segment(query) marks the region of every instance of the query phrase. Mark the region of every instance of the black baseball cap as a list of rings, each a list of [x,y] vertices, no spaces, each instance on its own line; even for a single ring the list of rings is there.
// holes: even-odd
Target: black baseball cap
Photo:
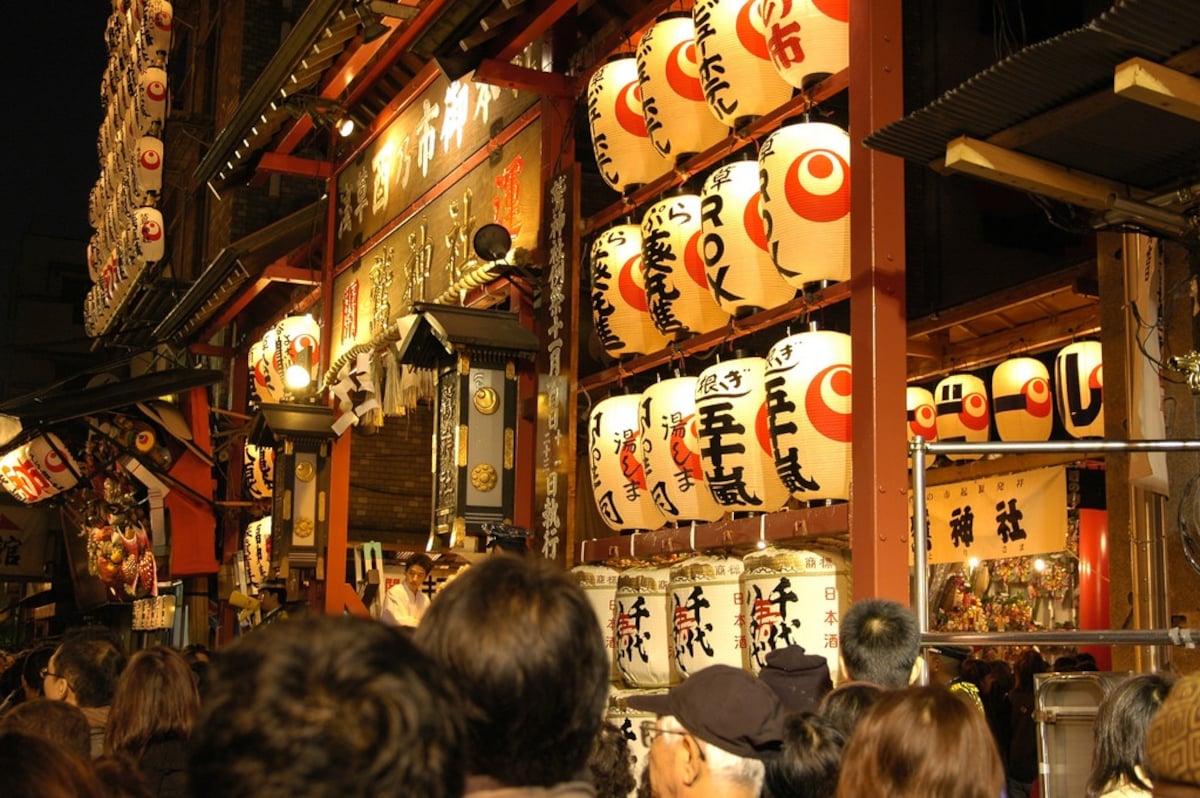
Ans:
[[[741,757],[761,759],[782,747],[784,707],[773,689],[745,670],[727,665],[716,664],[699,670],[665,694],[630,696],[626,703],[632,708],[657,714],[674,716],[687,731],[705,742]]]

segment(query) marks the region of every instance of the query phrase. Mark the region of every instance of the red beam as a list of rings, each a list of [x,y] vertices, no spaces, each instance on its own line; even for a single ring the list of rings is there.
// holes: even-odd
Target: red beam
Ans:
[[[333,175],[333,164],[328,161],[302,158],[277,151],[269,151],[263,153],[256,167],[257,173],[276,173],[308,178],[327,179]]]
[[[474,73],[472,81],[506,88],[532,91],[546,98],[574,100],[578,94],[579,84],[571,77],[557,73],[541,71],[518,66],[508,61],[488,58],[482,61]]]

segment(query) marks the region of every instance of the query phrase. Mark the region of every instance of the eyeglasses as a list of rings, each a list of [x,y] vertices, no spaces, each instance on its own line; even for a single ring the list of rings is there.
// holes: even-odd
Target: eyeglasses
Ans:
[[[58,678],[65,678],[61,675],[50,671],[48,667],[43,667],[40,671],[40,677],[43,681],[47,676],[52,676]]]
[[[690,733],[686,731],[659,729],[656,720],[645,720],[640,724],[641,740],[642,744],[649,750],[656,738],[663,734],[669,734],[686,735]]]

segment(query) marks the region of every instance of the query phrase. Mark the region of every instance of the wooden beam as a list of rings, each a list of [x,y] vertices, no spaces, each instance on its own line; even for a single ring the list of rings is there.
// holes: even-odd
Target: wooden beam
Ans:
[[[1196,121],[1200,121],[1200,79],[1142,58],[1133,58],[1115,67],[1113,92],[1120,97],[1162,109],[1170,113]]]
[[[579,87],[577,81],[566,75],[521,67],[507,61],[485,58],[476,69],[472,77],[472,81],[511,89],[528,90],[550,99],[576,99]]]
[[[332,162],[299,157],[279,152],[263,152],[255,170],[260,173],[276,173],[302,177],[326,180],[332,176],[333,172]]]
[[[946,152],[946,168],[986,180],[1097,211],[1108,210],[1110,194],[1125,198],[1131,197],[1130,189],[1124,184],[1068,168],[1027,155],[1002,148],[971,137],[961,136],[948,142]]]

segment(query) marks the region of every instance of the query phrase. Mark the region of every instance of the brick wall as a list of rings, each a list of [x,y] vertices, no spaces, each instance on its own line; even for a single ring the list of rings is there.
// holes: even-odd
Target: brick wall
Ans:
[[[401,547],[423,548],[428,537],[432,508],[431,438],[433,431],[433,410],[427,405],[422,405],[402,417],[388,417],[376,434],[364,434],[356,428],[351,450],[349,541],[353,543],[372,540]]]

